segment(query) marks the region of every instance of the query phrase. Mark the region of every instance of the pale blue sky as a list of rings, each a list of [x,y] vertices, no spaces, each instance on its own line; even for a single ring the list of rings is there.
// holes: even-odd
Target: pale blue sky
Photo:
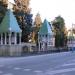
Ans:
[[[42,20],[46,18],[48,21],[52,21],[56,16],[61,15],[65,20],[65,21],[67,28],[70,28],[71,27],[74,22],[75,24],[75,0],[31,0],[30,2],[30,6],[32,9],[32,15],[33,13],[35,18],[35,15],[39,12],[42,18]]]

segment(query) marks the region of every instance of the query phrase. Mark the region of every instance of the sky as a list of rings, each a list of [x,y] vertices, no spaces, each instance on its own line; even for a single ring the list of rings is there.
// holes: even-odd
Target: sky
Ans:
[[[40,13],[40,15],[42,19],[42,22],[45,18],[49,21],[55,20],[54,19],[54,18],[60,15],[61,16],[64,18],[66,27],[69,29],[72,27],[72,24],[75,24],[75,0],[31,0],[30,3],[30,7],[32,8],[32,12],[31,12],[33,15],[33,19],[37,13]]]
[[[14,4],[15,4],[14,0],[7,0],[10,2]]]

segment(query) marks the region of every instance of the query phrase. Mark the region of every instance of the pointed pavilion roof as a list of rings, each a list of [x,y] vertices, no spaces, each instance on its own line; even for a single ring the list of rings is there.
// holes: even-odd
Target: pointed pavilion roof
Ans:
[[[75,38],[75,34],[71,31],[73,30],[69,31],[68,30],[68,34],[67,38],[70,39],[74,39]]]
[[[10,9],[7,10],[9,11],[7,11],[5,16],[1,24],[0,25],[0,33],[9,32],[21,32],[21,30],[14,15],[13,12],[12,13]]]
[[[53,33],[50,25],[48,21],[45,19],[39,31],[39,34],[48,34],[53,35]]]

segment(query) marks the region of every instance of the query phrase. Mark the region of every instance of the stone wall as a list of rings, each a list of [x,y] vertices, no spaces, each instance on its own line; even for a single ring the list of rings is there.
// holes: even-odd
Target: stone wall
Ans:
[[[0,45],[0,56],[21,56],[22,50],[22,46],[20,45]]]

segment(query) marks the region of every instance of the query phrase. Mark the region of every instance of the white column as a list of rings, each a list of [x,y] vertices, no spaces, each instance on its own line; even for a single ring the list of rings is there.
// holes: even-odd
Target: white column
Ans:
[[[6,40],[7,42],[6,37],[7,36],[5,32],[5,45],[7,44]]]
[[[40,51],[40,41],[39,43],[39,53]]]
[[[1,45],[3,45],[3,33],[1,33]]]
[[[15,44],[17,44],[17,33],[15,33]]]
[[[43,50],[42,51],[46,50],[44,48],[46,47],[44,47],[45,45],[44,46],[45,42],[44,41],[42,46]]]
[[[19,33],[19,44],[21,44],[21,33]]]
[[[9,33],[9,45],[11,45],[11,33]]]
[[[47,39],[48,37],[47,42],[50,42],[50,35],[48,33],[47,37]]]
[[[49,42],[52,42],[50,40],[51,38],[49,33],[47,37],[48,38],[47,41],[47,45],[46,49],[48,50]]]
[[[32,52],[31,45],[31,44],[30,42],[29,48],[30,52]]]

